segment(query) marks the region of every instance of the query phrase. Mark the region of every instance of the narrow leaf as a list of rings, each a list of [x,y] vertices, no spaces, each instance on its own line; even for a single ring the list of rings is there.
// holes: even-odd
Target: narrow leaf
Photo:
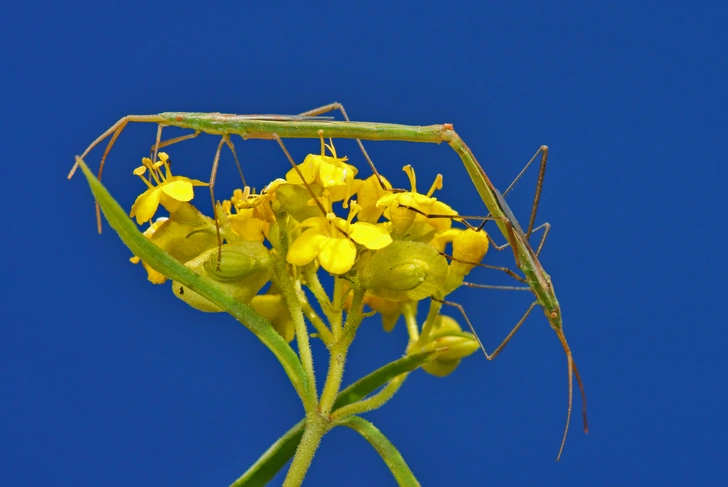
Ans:
[[[168,277],[183,284],[215,304],[230,314],[258,337],[274,354],[280,362],[301,399],[308,396],[310,387],[297,355],[284,339],[274,330],[271,324],[246,305],[226,294],[216,287],[214,282],[194,272],[162,250],[144,236],[106,189],[91,172],[81,159],[77,158],[79,164],[104,215],[111,226],[130,250],[153,268]]]
[[[357,416],[351,416],[340,424],[350,427],[362,435],[375,449],[380,455],[392,473],[399,486],[404,487],[410,487],[421,486],[399,452],[380,430],[377,429],[372,423]]]
[[[256,487],[266,485],[291,458],[294,454],[298,444],[302,438],[305,425],[305,420],[301,420],[275,442],[239,479],[232,483],[230,487]]]

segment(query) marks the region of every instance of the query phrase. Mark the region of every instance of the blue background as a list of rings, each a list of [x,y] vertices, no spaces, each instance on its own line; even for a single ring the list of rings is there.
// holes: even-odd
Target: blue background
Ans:
[[[0,485],[228,485],[303,414],[301,405],[273,356],[244,328],[227,316],[197,313],[173,297],[168,288],[149,285],[112,230],[96,236],[92,198],[83,178],[64,179],[75,155],[121,116],[172,111],[219,111],[233,113],[296,113],[334,101],[342,101],[354,120],[425,124],[453,122],[497,186],[503,189],[542,143],[552,148],[539,218],[554,225],[541,260],[552,278],[565,316],[565,331],[586,386],[591,433],[581,433],[579,396],[562,462],[555,463],[566,411],[566,368],[563,352],[541,313],[535,313],[501,355],[492,363],[475,354],[443,380],[418,371],[387,406],[366,416],[394,441],[423,485],[573,485],[714,484],[725,480],[727,451],[726,326],[720,304],[725,290],[724,209],[726,174],[726,8],[724,2],[626,2],[597,8],[577,2],[527,2],[503,7],[477,2],[306,2],[194,3],[130,2],[9,3],[0,8],[2,87],[3,323],[0,329]],[[484,212],[456,155],[446,146],[375,142],[366,145],[382,170],[403,186],[402,164],[415,165],[423,191],[438,171],[446,175],[442,198],[463,213]],[[375,450],[351,430],[340,428],[325,436],[305,485],[395,485]],[[526,294],[468,290],[458,295],[491,351],[531,302]],[[142,188],[131,172],[154,140],[154,125],[129,126],[112,151],[104,181],[127,209]],[[346,383],[401,355],[407,337],[401,323],[388,335],[374,318],[363,326],[350,354]],[[236,145],[249,177],[261,185],[288,166],[272,141],[238,141]],[[209,135],[168,150],[188,175],[206,179],[217,139]],[[521,221],[528,220],[535,170],[508,199]],[[232,159],[224,155],[220,195],[235,186]],[[298,141],[289,145],[298,160],[319,149],[317,141]],[[341,141],[336,146],[356,164],[363,163],[354,146]],[[490,262],[513,265],[511,254],[493,255]],[[325,370],[324,351],[317,345],[318,374]],[[478,281],[508,283],[486,272]],[[87,160],[97,166],[102,150],[97,148]]]

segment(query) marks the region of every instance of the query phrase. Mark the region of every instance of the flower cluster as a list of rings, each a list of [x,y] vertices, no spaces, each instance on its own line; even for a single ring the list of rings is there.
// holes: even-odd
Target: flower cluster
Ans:
[[[456,320],[440,313],[444,298],[462,284],[464,278],[489,250],[487,234],[470,228],[456,228],[452,223],[460,220],[456,211],[433,195],[442,188],[443,178],[439,174],[425,195],[418,192],[414,168],[408,165],[403,168],[410,181],[410,190],[395,190],[381,174],[358,180],[358,169],[337,155],[332,140],[327,145],[321,136],[321,154],[309,154],[304,161],[256,194],[248,187],[235,190],[229,200],[217,203],[213,217],[205,216],[191,204],[194,186],[206,186],[204,182],[170,174],[169,155],[160,152],[158,162],[144,157],[142,166],[134,170],[148,188],[136,199],[130,214],[139,224],[151,222],[161,204],[170,216],[156,219],[143,234],[193,271],[215,281],[221,288],[265,317],[282,337],[291,342],[295,335],[293,318],[298,308],[316,329],[318,337],[331,346],[342,326],[342,312],[367,305],[370,314],[379,314],[388,332],[403,314],[409,336],[407,354],[447,347],[448,351],[422,367],[428,372],[439,377],[454,371],[461,359],[477,350],[479,344],[472,334],[463,332]],[[180,283],[172,283],[175,295],[198,310],[213,312],[222,310]],[[430,310],[420,327],[416,319],[418,302],[429,301]],[[166,277],[145,265],[149,280],[157,285],[166,281]],[[333,276],[333,292],[328,292],[320,277]],[[281,291],[292,281],[294,293]],[[312,306],[312,296],[321,312]],[[322,312],[330,324],[318,315]]]

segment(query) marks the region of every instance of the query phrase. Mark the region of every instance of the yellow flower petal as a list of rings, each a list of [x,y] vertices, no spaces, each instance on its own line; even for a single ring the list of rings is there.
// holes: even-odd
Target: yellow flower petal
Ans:
[[[299,175],[299,170],[306,182],[310,184],[314,182],[316,178],[316,176],[320,162],[320,157],[309,153],[303,163],[297,166],[298,170],[294,168],[288,171],[285,178],[286,182],[293,184],[303,184],[303,181]]]
[[[265,240],[264,233],[265,228],[269,225],[267,222],[254,217],[254,209],[243,209],[241,210],[237,210],[237,214],[232,215],[228,217],[230,223],[233,231],[242,238],[247,241],[255,241],[262,242]]]
[[[317,229],[312,228],[302,233],[293,243],[290,247],[287,256],[287,261],[291,264],[301,266],[305,265],[313,261],[319,253],[323,244],[329,239],[325,236],[320,234]]]
[[[194,196],[193,184],[185,178],[183,179],[179,179],[168,182],[160,186],[160,188],[165,194],[178,201],[184,201],[186,202],[192,200]]]
[[[352,242],[345,238],[335,239],[331,238],[326,240],[321,249],[319,256],[319,261],[324,269],[332,274],[342,274],[348,272],[354,264],[356,257],[356,247]]]
[[[319,233],[326,234],[330,233],[330,224],[329,220],[325,217],[321,216],[322,217],[312,217],[305,220],[301,223],[299,225],[300,228],[315,228]]]
[[[153,217],[159,205],[161,193],[157,187],[146,191],[138,197],[133,205],[130,213],[130,217],[136,216],[137,223],[140,224],[147,222]]]
[[[379,226],[373,224],[362,222],[358,222],[351,225],[351,231],[350,236],[353,240],[369,249],[376,250],[380,249],[388,245],[393,241],[387,230]]]

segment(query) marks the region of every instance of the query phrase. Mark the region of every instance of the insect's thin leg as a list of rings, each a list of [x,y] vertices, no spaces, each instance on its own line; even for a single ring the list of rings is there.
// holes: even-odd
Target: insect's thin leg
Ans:
[[[80,157],[83,161],[90,151],[97,145],[113,133],[115,134],[112,140],[115,141],[119,134],[121,132],[128,122],[128,117],[124,117],[119,120],[90,144]],[[78,161],[77,159],[66,178],[71,179],[78,167]],[[111,148],[107,146],[107,150],[105,152],[106,155]]]
[[[482,230],[485,222],[492,220],[498,220],[507,221],[503,218],[499,218],[490,216],[486,217],[481,216],[461,215],[433,214],[429,214],[417,208],[407,205],[398,205],[401,207],[410,210],[427,218],[448,218],[459,222],[466,226],[467,228],[477,232]],[[498,245],[492,238],[489,233],[485,232],[490,244],[498,251],[500,251],[510,246],[508,242],[502,245]],[[473,219],[482,220],[481,222],[477,227],[471,224],[466,220]]]
[[[346,122],[351,122],[342,104],[334,102],[299,114],[301,116],[314,116],[336,110],[340,111]],[[373,172],[379,182],[379,183],[383,190],[391,189],[386,187],[384,180],[376,168],[373,162],[364,147],[360,139],[355,139],[366,160]]]
[[[550,230],[551,226],[549,223],[544,223],[539,226],[533,229],[532,233],[544,228],[544,232],[542,236],[539,244],[535,253],[537,257],[538,257],[542,249]]]
[[[242,168],[237,155],[233,144],[228,135],[224,135],[223,138],[226,144],[230,149],[232,153],[237,167],[240,175],[243,188],[247,187],[246,181],[243,174]]]
[[[125,127],[130,122],[152,122],[159,123],[163,121],[158,115],[127,115],[119,120],[91,143],[82,154],[81,156],[77,158],[68,175],[67,178],[71,179],[75,173],[79,165],[79,160],[83,160],[93,148],[105,139],[110,135],[112,136],[103,154],[100,165],[97,179],[101,180],[102,173],[106,158],[116,140]],[[95,206],[98,232],[101,233],[102,229],[101,224],[101,213],[98,201],[96,201]]]
[[[154,152],[155,148],[160,149],[177,143],[186,140],[192,139],[200,135],[201,131],[197,130],[193,133],[182,136],[177,137],[163,141],[160,141],[158,145],[156,144],[151,147],[150,152],[150,157]]]
[[[163,125],[159,123],[158,127],[154,145],[153,148],[153,153],[151,157],[151,159],[153,163],[157,161],[157,157],[161,140]]]
[[[213,213],[215,222],[218,246],[217,270],[220,271],[222,240],[216,205],[216,199],[214,193],[214,189],[222,146],[226,139],[221,138],[216,151],[214,158],[209,182],[209,186]]]
[[[129,121],[124,120],[114,132],[106,147],[101,159],[97,177],[100,182],[101,180],[105,161],[113,145]],[[97,224],[97,230],[100,235],[102,232],[102,226],[100,205],[96,199],[95,202],[95,209]],[[93,147],[93,143],[84,153],[85,154]],[[69,174],[69,178],[73,175]]]
[[[323,205],[310,186],[301,172],[298,166],[290,154],[282,140],[279,135],[273,132],[272,138],[277,141],[279,145],[288,159],[290,163],[294,169],[321,211],[323,215],[327,215],[327,212]]]
[[[447,254],[441,252],[440,254],[449,260],[465,264],[489,269],[496,270],[503,272],[520,282],[524,283],[527,281],[519,276],[513,271],[505,267],[473,262],[468,261],[461,259],[456,258],[451,255]]]
[[[530,166],[536,159],[540,152],[542,155],[534,200],[532,207],[531,215],[529,221],[529,225],[527,229],[526,236],[529,237],[533,230],[537,210],[540,200],[548,157],[548,148],[546,145],[542,145],[532,157],[502,194],[503,198],[511,191],[526,172]],[[481,226],[485,224],[484,220]]]
[[[481,349],[488,360],[493,360],[498,355],[519,329],[533,309],[538,303],[537,301],[532,303],[522,317],[498,347],[490,354],[486,351],[464,309],[459,303],[447,301],[441,301],[443,304],[455,307],[459,310],[475,337]]]
[[[536,152],[510,184],[502,194],[503,198],[511,191],[526,172],[530,166],[537,157],[539,153],[543,151],[548,152],[548,147],[543,144]]]
[[[463,282],[462,285],[473,288],[484,289],[508,290],[511,291],[532,291],[530,287],[526,286],[518,287],[520,286],[510,286],[494,285],[476,284],[478,283]]]
[[[443,215],[429,214],[409,205],[399,205],[403,207],[428,218],[448,218],[460,221],[465,224],[468,228],[478,231],[482,230],[485,221],[492,220],[501,220],[507,228],[507,238],[508,242],[502,246],[498,246],[486,231],[490,244],[491,242],[498,251],[502,250],[510,245],[512,247],[517,267],[521,268],[521,263],[517,248],[510,243],[516,239],[511,223],[508,219],[489,216],[484,217],[484,222],[476,228],[462,219],[465,218],[475,218],[473,217],[465,217],[458,215]],[[482,217],[474,217],[478,219]]]
[[[427,218],[447,218],[459,221],[474,231],[482,231],[483,223],[476,228],[463,219],[465,218],[482,218],[456,215],[447,215],[429,214],[417,208],[407,205],[400,205],[400,207],[408,209]],[[486,231],[485,233],[490,243],[499,251],[509,246],[511,240],[515,241],[515,235],[511,224],[509,220],[504,218],[498,218],[489,216],[484,219],[502,220],[507,229],[508,236],[510,237],[509,242],[499,247]],[[517,268],[521,266],[520,258],[517,250],[515,246],[512,246]],[[525,282],[512,271],[506,269],[509,274],[522,282]],[[487,267],[485,264],[479,264],[467,262],[461,262],[463,263]],[[506,268],[498,268],[502,270]],[[490,268],[497,268],[492,266]]]
[[[165,120],[157,115],[128,115],[119,119],[119,120],[96,139],[89,145],[80,157],[81,160],[85,160],[85,158],[91,150],[110,135],[118,131],[120,133],[128,122],[150,122],[161,123]],[[66,178],[71,179],[77,169],[79,164],[77,159]],[[103,161],[111,146],[109,146],[105,152],[105,154],[101,161]],[[118,133],[113,138],[114,142],[118,136]]]
[[[526,234],[526,237],[529,238],[533,230],[533,226],[535,222],[537,210],[539,205],[545,174],[548,156],[548,147],[544,145],[540,149],[542,155],[536,189],[532,206],[532,209]]]

